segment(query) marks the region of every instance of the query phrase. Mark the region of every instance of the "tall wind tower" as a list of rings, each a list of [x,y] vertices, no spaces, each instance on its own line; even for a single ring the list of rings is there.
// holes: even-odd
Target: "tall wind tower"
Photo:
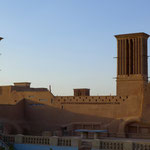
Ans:
[[[147,40],[149,36],[148,34],[144,33],[134,33],[132,34],[127,34],[115,35],[115,36],[117,40],[117,95],[126,95],[124,96],[138,94],[148,82],[148,74],[147,47]]]

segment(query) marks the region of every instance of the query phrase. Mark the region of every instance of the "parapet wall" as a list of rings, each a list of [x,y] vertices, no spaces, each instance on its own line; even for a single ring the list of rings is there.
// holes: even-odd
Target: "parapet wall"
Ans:
[[[109,150],[150,150],[150,140],[137,139],[131,140],[133,139],[125,139],[118,138],[110,139],[104,138],[106,139],[92,139],[87,141],[78,137],[53,137],[35,136],[31,136],[15,135],[17,136],[11,135],[4,135],[2,138],[3,141],[7,143],[18,144],[25,144],[42,145],[58,146],[59,147],[65,146],[66,149],[70,147],[75,147],[79,149],[84,146],[88,144],[90,144],[90,147],[94,150],[106,149]]]
[[[115,118],[121,118],[135,116],[139,116],[141,113],[142,95],[140,95],[136,94],[138,95],[126,96],[83,96],[56,96],[52,105],[54,106],[56,105],[61,109],[62,109],[76,113],[83,114],[100,117]]]
[[[57,96],[55,97],[55,101],[56,103],[65,104],[120,104],[122,102],[126,101],[128,98],[128,96],[123,96],[125,97],[119,96]]]
[[[78,146],[80,142],[80,138],[70,137],[58,137],[42,136],[32,136],[16,135],[4,135],[3,134],[2,139],[5,143],[20,144],[34,144],[45,145],[60,146],[66,146],[71,147],[71,146],[75,147],[79,147]]]

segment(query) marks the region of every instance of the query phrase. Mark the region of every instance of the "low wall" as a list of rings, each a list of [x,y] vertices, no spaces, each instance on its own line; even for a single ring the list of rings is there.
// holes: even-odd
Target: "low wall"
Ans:
[[[81,140],[80,138],[72,137],[57,137],[41,136],[32,136],[16,135],[4,135],[3,134],[2,139],[5,143],[18,144],[29,144],[46,145],[57,146],[74,147],[78,147],[79,143],[80,145]]]
[[[108,150],[150,150],[150,140],[146,140],[148,141],[141,139],[142,140],[137,139],[139,140],[135,139],[110,139],[112,140],[108,139],[102,139],[100,140],[93,140],[92,143],[92,150],[105,150],[103,149]]]
[[[14,146],[16,150],[60,150],[77,150],[84,147],[85,146],[90,145],[92,150],[136,150],[150,150],[150,139],[138,139],[118,138],[106,138],[106,137],[102,139],[82,139],[78,137],[58,137],[38,136],[32,136],[14,135],[4,135],[2,138],[3,141],[7,143],[12,143]]]

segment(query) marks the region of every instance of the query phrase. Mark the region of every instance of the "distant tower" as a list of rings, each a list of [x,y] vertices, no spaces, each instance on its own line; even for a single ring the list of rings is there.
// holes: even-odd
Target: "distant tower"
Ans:
[[[142,33],[132,33],[134,34],[129,34],[115,35],[115,36],[117,40],[117,95],[129,95],[136,94],[142,90],[145,84],[147,84],[148,80],[148,67],[147,56],[147,40],[149,36],[148,34]]]

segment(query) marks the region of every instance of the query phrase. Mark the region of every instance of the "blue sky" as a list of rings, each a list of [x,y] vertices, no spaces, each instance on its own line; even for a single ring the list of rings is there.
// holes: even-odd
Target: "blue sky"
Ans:
[[[27,81],[32,82],[32,87],[45,87],[52,86],[52,91],[54,95],[72,95],[73,93],[72,88],[91,88],[91,95],[102,95],[115,94],[116,88],[116,81],[112,78],[116,76],[116,60],[112,58],[116,55],[116,40],[113,35],[117,34],[143,32],[150,34],[150,0],[69,0],[0,0],[0,36],[4,37],[4,40],[0,42],[0,51],[2,54],[0,57],[0,66],[1,70],[0,75],[0,85],[9,85],[18,82]]]

